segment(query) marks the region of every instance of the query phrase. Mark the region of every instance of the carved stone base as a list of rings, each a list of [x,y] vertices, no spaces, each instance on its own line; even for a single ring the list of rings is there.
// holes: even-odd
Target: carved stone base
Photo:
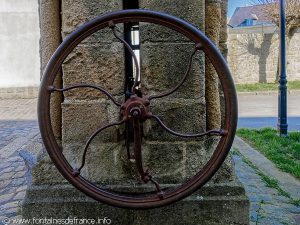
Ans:
[[[220,224],[233,225],[240,225],[249,224],[249,201],[246,196],[243,188],[239,182],[232,182],[231,183],[214,185],[211,184],[207,185],[191,196],[181,201],[166,207],[149,210],[131,210],[115,208],[95,201],[84,195],[71,186],[67,185],[34,185],[28,191],[22,207],[22,217],[30,219],[34,218],[61,219],[93,219],[100,224],[129,225],[151,225],[155,224],[160,225],[215,225]],[[88,224],[87,222],[80,224]]]

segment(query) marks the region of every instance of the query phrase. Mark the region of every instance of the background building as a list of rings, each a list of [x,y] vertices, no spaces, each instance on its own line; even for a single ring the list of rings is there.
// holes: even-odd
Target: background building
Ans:
[[[38,0],[0,0],[0,97],[32,97],[36,96],[37,91],[40,79],[39,40],[39,31]]]
[[[236,83],[268,83],[275,82],[276,78],[278,64],[279,42],[278,28],[268,17],[264,12],[264,5],[257,5],[255,6],[238,7],[235,11],[229,22],[228,51],[229,49],[228,61]],[[300,80],[300,65],[299,61],[300,55],[300,35],[298,31],[294,36],[291,41],[287,57],[288,61],[287,73],[289,82],[290,81]]]

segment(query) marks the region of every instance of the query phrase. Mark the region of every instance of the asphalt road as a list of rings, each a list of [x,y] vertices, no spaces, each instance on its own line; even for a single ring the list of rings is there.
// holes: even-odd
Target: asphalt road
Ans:
[[[257,128],[270,127],[277,128],[278,101],[278,96],[275,94],[265,95],[243,94],[239,94],[239,119],[238,128]],[[290,131],[300,131],[300,94],[296,93],[288,95],[288,123]]]

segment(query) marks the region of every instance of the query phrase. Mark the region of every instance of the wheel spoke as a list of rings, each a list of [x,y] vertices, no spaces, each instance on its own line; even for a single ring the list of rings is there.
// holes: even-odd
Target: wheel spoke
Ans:
[[[84,166],[85,166],[86,158],[87,151],[89,146],[93,140],[99,133],[108,128],[115,126],[119,126],[126,122],[124,121],[126,120],[122,120],[122,121],[109,124],[100,128],[93,133],[90,137],[86,143],[83,154],[82,158],[82,162],[80,167],[78,168],[80,169],[75,169],[74,174],[72,175],[76,176],[80,175],[80,173]]]
[[[155,185],[157,191],[157,195],[161,200],[164,199],[164,194],[165,194],[162,190],[159,183],[154,179],[153,179],[151,175],[150,176],[150,182]]]
[[[120,107],[121,105],[108,91],[101,87],[96,85],[86,84],[79,84],[77,85],[76,85],[61,89],[56,88],[52,86],[49,87],[49,91],[63,92],[79,88],[90,88],[98,90],[105,94],[108,98],[112,100],[114,104]]]
[[[225,136],[227,135],[227,131],[220,129],[222,130],[211,130],[204,133],[198,134],[185,134],[179,133],[175,131],[174,131],[166,126],[158,116],[154,115],[150,116],[155,119],[162,128],[173,135],[184,138],[197,138],[209,135],[221,136]]]
[[[158,197],[161,199],[165,198],[164,197],[164,193],[161,189],[159,183],[155,180],[153,178],[148,169],[146,170],[144,169],[142,155],[142,151],[141,147],[142,143],[142,134],[140,121],[140,117],[134,114],[133,115],[133,120],[132,118],[134,133],[134,155],[137,168],[137,169],[140,174],[142,180],[146,183],[150,182],[155,185],[157,192]]]
[[[142,136],[141,125],[139,119],[134,117],[133,119],[133,123],[134,141],[134,156],[138,172],[139,172],[142,180],[146,182],[146,174],[143,166],[143,162],[141,149],[142,141]]]
[[[161,98],[170,95],[179,89],[183,84],[186,80],[188,76],[190,73],[192,66],[193,59],[197,51],[201,49],[201,45],[199,44],[197,44],[194,49],[189,58],[189,60],[187,68],[185,74],[180,82],[176,87],[169,91],[162,94],[151,96],[148,98],[149,100]]]
[[[124,44],[125,48],[129,51],[134,60],[135,65],[136,69],[136,75],[132,89],[131,88],[132,93],[135,93],[135,88],[139,85],[138,82],[140,75],[140,70],[138,60],[136,54],[135,55],[134,51],[128,42],[122,38],[117,35],[116,31],[116,27],[113,21],[110,21],[109,23],[109,27],[111,28],[114,35],[120,42]]]

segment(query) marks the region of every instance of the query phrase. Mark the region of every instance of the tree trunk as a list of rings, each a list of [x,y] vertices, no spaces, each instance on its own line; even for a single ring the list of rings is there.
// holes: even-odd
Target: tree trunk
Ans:
[[[288,32],[287,36],[286,47],[286,52],[287,60],[288,62],[288,58],[290,47],[290,43],[295,34],[297,29],[290,29]],[[280,48],[279,50],[278,60],[277,67],[276,78],[275,82],[278,83],[280,78]]]

